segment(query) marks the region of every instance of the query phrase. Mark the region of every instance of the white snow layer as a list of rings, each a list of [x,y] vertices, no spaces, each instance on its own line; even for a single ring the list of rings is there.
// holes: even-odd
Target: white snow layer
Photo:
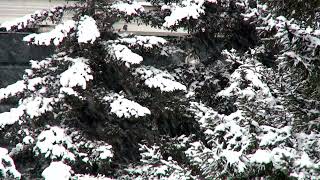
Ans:
[[[29,22],[33,22],[34,21],[33,14],[29,14],[24,16],[11,21],[7,21],[3,23],[2,23],[0,27],[3,28],[4,28],[8,31],[9,31],[13,28],[11,27],[17,26],[19,30],[20,29],[21,29],[27,26]]]
[[[171,12],[170,16],[165,17],[165,22],[163,25],[163,26],[168,28],[172,26],[176,25],[182,20],[185,18],[187,19],[187,20],[191,18],[194,19],[198,19],[200,15],[205,13],[203,4],[207,1],[205,0],[183,0],[181,3],[181,5],[174,5],[171,7],[166,6],[161,8],[164,9],[169,9],[172,11]],[[214,0],[208,0],[208,2],[215,3],[217,2]]]
[[[128,37],[122,38],[118,40],[114,41],[117,43],[118,42],[128,44],[129,47],[140,46],[144,47],[145,48],[151,48],[155,46],[159,46],[164,44],[168,42],[163,38],[154,36],[135,36],[133,37]]]
[[[42,114],[48,111],[52,111],[52,106],[55,102],[55,98],[45,98],[40,96],[34,97],[36,98],[31,97],[23,100],[17,108],[11,108],[9,112],[4,112],[0,114],[0,128],[2,128],[6,125],[14,124],[16,122],[25,114],[29,115],[31,118],[38,117]]]
[[[140,179],[144,177],[148,177],[148,179],[174,180],[178,180],[197,179],[195,178],[191,178],[191,172],[188,168],[182,167],[175,161],[169,156],[166,160],[162,155],[159,146],[154,145],[149,148],[148,146],[140,144],[140,149],[139,147],[141,157],[140,161],[143,165],[134,166],[130,166],[126,170],[129,174],[133,174],[136,175],[134,179]],[[132,177],[124,176],[126,177],[122,177],[119,179],[132,179]]]
[[[99,175],[95,176],[87,174],[76,174],[75,177],[75,179],[80,180],[113,180],[110,178],[106,177],[103,175]]]
[[[2,128],[6,125],[14,124],[16,122],[25,114],[31,118],[38,117],[43,114],[53,109],[52,107],[55,103],[59,101],[59,97],[44,97],[40,94],[46,89],[41,88],[43,89],[37,90],[38,96],[26,98],[27,99],[20,100],[18,108],[11,108],[9,112],[0,113],[0,128]],[[76,58],[64,57],[63,60],[72,62],[73,64],[64,72],[60,76],[60,82],[61,86],[60,92],[69,94],[73,95],[77,93],[71,88],[78,86],[85,89],[87,85],[87,81],[92,80],[94,76],[90,75],[91,71],[90,67],[85,63],[89,60],[82,58]],[[9,97],[17,94],[26,90],[36,91],[36,86],[40,84],[44,84],[46,80],[46,77],[36,77],[36,78],[25,80],[27,81],[19,81],[14,84],[10,85],[5,88],[0,89],[0,101]],[[46,65],[46,61],[42,61],[45,63],[37,63],[33,62],[32,65],[33,68],[38,68]],[[29,72],[32,73],[32,71]]]
[[[119,61],[123,61],[127,67],[130,67],[131,64],[140,64],[143,60],[143,58],[139,55],[135,53],[132,52],[127,46],[119,44],[113,44],[109,46],[111,48],[111,52],[113,52],[113,54],[116,60]]]
[[[125,13],[127,15],[135,15],[139,13],[140,12],[144,12],[144,7],[139,3],[135,1],[134,1],[131,3],[119,2],[111,6],[111,8],[112,8],[121,12]]]
[[[87,42],[93,43],[99,36],[100,38],[100,33],[96,24],[96,22],[92,17],[85,15],[86,16],[81,17],[78,27],[77,32],[78,42],[81,43],[89,43]]]
[[[42,17],[43,18],[47,17],[47,16],[51,17],[56,13],[62,13],[63,11],[62,7],[56,6],[58,7],[51,8],[50,10],[46,10],[36,11],[34,13],[25,15],[25,16],[12,20],[8,21],[5,22],[0,25],[0,28],[4,28],[8,31],[12,30],[13,27],[17,27],[17,29],[21,29],[26,28],[29,24],[33,23],[38,19]]]
[[[71,31],[75,29],[76,25],[76,22],[72,20],[68,20],[62,24],[57,25],[52,31],[38,34],[33,33],[23,38],[23,41],[38,45],[44,45],[49,46],[52,41],[54,45],[57,46],[66,38]]]
[[[272,155],[270,150],[264,150],[258,149],[255,153],[250,156],[248,157],[250,157],[250,161],[253,163],[267,164],[271,162],[272,158]]]
[[[262,147],[270,145],[273,145],[279,142],[281,142],[289,138],[291,134],[291,128],[290,126],[286,126],[282,128],[275,128],[268,126],[260,126],[261,129],[263,133],[257,138],[260,140],[260,144],[258,144]]]
[[[231,74],[229,87],[226,88],[218,93],[217,96],[223,96],[227,97],[232,96],[237,96],[241,98],[245,97],[249,99],[250,100],[254,98],[259,98],[271,105],[273,105],[274,101],[274,99],[269,88],[266,83],[263,82],[263,67],[261,63],[258,63],[254,65],[246,64],[241,65],[235,72]],[[247,87],[243,88],[240,86],[245,83]],[[245,74],[244,76],[242,75]]]
[[[71,168],[71,167],[67,165],[62,162],[58,161],[60,162],[51,162],[51,163],[42,173],[42,177],[46,180],[69,180],[71,177],[71,172],[70,174]]]
[[[12,178],[12,177],[10,178],[9,175],[13,176],[14,179],[19,179],[21,178],[21,174],[16,170],[15,165],[13,160],[8,154],[8,150],[0,147],[0,178],[2,177],[10,179]]]
[[[98,147],[93,151],[96,152],[100,155],[98,156],[100,160],[104,160],[109,159],[113,157],[112,146],[110,145],[103,145]]]
[[[0,90],[0,101],[16,95],[22,92],[26,89],[33,91],[35,90],[35,86],[36,86],[42,83],[46,78],[47,77],[35,77],[37,78],[29,79],[26,82],[22,80],[18,81],[13,84],[6,86],[8,87],[2,88]]]
[[[34,33],[27,36],[23,38],[23,41],[30,42],[28,43],[39,45],[44,45],[48,46],[52,43],[56,46],[58,46],[63,40],[69,36],[71,31],[76,31],[78,43],[93,43],[99,36],[100,38],[100,33],[96,24],[96,21],[91,17],[86,15],[81,17],[79,22],[76,22],[72,20],[65,21],[65,22],[56,26],[52,31],[38,34]]]
[[[36,155],[43,154],[46,158],[55,159],[62,158],[63,160],[66,159],[73,161],[75,160],[75,155],[68,150],[67,148],[73,147],[72,146],[72,142],[71,138],[67,136],[62,128],[58,127],[54,126],[56,127],[52,127],[48,130],[42,131],[37,138],[36,141],[35,147],[33,149]]]
[[[134,117],[136,118],[151,114],[151,112],[148,108],[144,107],[137,103],[133,101],[127,99],[120,95],[116,94],[111,94],[113,95],[107,96],[103,99],[107,102],[109,102],[111,101],[110,105],[111,109],[111,113],[113,113],[117,115],[118,117],[123,118],[121,117],[128,118]]]
[[[176,81],[175,80],[174,78],[169,72],[158,69],[151,66],[143,66],[136,69],[135,74],[140,76],[144,81],[144,82],[148,87],[153,88],[158,88],[162,91],[169,92],[173,91],[178,90],[186,91],[186,86]]]
[[[26,85],[25,85],[23,80],[20,80],[13,84],[6,86],[8,87],[2,88],[0,90],[0,101],[7,98],[11,96],[14,96],[23,91],[26,87]]]
[[[91,72],[90,66],[87,64],[88,60],[80,57],[75,59],[67,57],[65,59],[74,63],[64,72],[60,75],[60,83],[63,87],[68,88],[72,88],[78,86],[83,88],[81,89],[86,89],[87,83],[87,81],[89,81],[93,79],[93,76],[90,74]]]
[[[247,168],[260,167],[265,165],[271,163],[275,169],[286,170],[288,164],[292,163],[291,176],[299,177],[301,179],[306,179],[311,176],[309,175],[310,169],[316,169],[320,167],[320,162],[314,162],[308,154],[308,150],[312,148],[316,148],[320,146],[319,139],[320,135],[314,133],[308,134],[302,133],[296,134],[292,134],[290,126],[285,126],[281,128],[276,128],[259,124],[252,120],[251,124],[259,128],[255,135],[255,138],[252,139],[252,134],[246,126],[240,125],[240,122],[245,119],[241,115],[241,110],[228,116],[216,112],[211,108],[206,107],[202,104],[192,102],[191,106],[196,118],[210,140],[209,143],[213,143],[214,145],[212,149],[208,149],[200,142],[188,143],[192,146],[186,151],[186,155],[191,158],[193,163],[201,165],[202,168],[207,168],[215,163],[219,163],[220,160],[226,161],[224,163],[234,167],[238,172],[242,172]],[[250,147],[252,140],[257,140],[259,146],[255,152],[251,154],[246,154],[246,150]],[[297,143],[294,147],[286,147],[285,145],[291,138],[295,139]],[[220,138],[227,140],[227,143],[219,143]],[[213,120],[216,124],[212,124]]]

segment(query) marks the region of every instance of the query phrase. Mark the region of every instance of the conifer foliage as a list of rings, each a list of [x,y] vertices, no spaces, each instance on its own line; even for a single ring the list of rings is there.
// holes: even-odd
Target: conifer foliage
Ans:
[[[307,12],[279,13],[287,6],[279,6],[279,1],[225,0],[152,0],[153,9],[145,9],[142,3],[126,1],[87,0],[68,6],[39,11],[10,22],[2,23],[1,28],[6,31],[23,31],[47,20],[57,24],[50,32],[34,33],[24,37],[24,41],[31,45],[56,47],[55,54],[43,60],[30,60],[30,67],[19,81],[0,89],[0,103],[17,99],[17,105],[6,112],[0,113],[0,177],[22,179],[171,179],[224,179],[228,178],[243,179],[259,178],[282,179],[320,179],[320,134],[319,130],[320,105],[319,62],[320,30],[315,19],[318,3],[309,16]],[[173,31],[183,28],[187,36],[176,38],[167,38],[119,33],[112,25],[119,20],[134,23],[145,24]],[[61,20],[65,11],[74,12],[73,20]],[[306,9],[312,9],[308,4],[299,4]],[[296,19],[295,13],[305,15]]]

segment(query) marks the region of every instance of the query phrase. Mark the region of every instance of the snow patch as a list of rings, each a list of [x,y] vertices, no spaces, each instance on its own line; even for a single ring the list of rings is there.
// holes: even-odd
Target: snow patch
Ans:
[[[250,162],[254,163],[258,163],[263,164],[261,163],[267,164],[271,162],[272,158],[272,156],[271,151],[267,150],[263,150],[259,149],[252,155],[249,155]]]
[[[87,85],[87,81],[89,81],[93,79],[93,76],[90,74],[91,72],[90,66],[87,64],[88,60],[80,57],[75,59],[66,57],[66,60],[73,62],[72,66],[69,67],[68,70],[67,70],[61,74],[60,79],[60,83],[62,86],[63,87],[68,88],[72,88],[78,86],[82,88],[82,89],[86,89]]]
[[[72,160],[73,162],[75,159],[75,155],[68,150],[67,148],[73,147],[72,146],[72,142],[71,138],[67,136],[62,128],[54,126],[55,127],[52,127],[48,130],[42,131],[37,138],[36,141],[35,147],[33,149],[36,155],[43,154],[46,158],[55,159],[59,159],[59,158]]]
[[[71,177],[71,172],[70,174],[71,168],[71,167],[67,165],[62,162],[58,161],[60,162],[51,162],[51,163],[42,173],[42,177],[46,180],[69,180]]]
[[[33,24],[36,22],[45,20],[48,17],[61,16],[63,11],[64,7],[58,6],[53,8],[52,8],[49,10],[42,10],[40,11],[38,10],[31,14],[28,14],[22,17],[17,18],[13,20],[7,21],[1,24],[0,27],[0,28],[4,28],[8,31],[16,29],[15,28],[19,30],[25,28],[29,26],[27,25]]]
[[[26,86],[23,80],[20,80],[13,84],[9,85],[5,88],[1,88],[0,91],[0,101],[9,97],[14,96],[23,91],[26,87]]]
[[[144,10],[143,6],[139,3],[135,1],[134,1],[130,3],[120,2],[117,3],[112,5],[111,8],[119,11],[125,13],[125,14],[130,16],[131,15],[136,15],[140,13],[140,12],[144,12]]]
[[[31,97],[23,100],[17,108],[11,108],[9,112],[4,112],[0,114],[0,128],[2,128],[6,125],[10,125],[13,124],[19,120],[25,113],[31,117],[31,118],[38,117],[42,114],[48,111],[52,111],[52,106],[55,102],[55,98],[44,98],[40,96],[34,97],[36,98]]]
[[[17,179],[21,179],[21,174],[16,170],[15,165],[13,160],[8,154],[8,150],[0,147],[0,178],[2,177],[6,179],[10,179],[13,178]]]
[[[73,177],[75,177],[75,179],[80,180],[113,180],[113,179],[106,177],[103,175],[99,175],[95,176],[87,174],[77,174]]]
[[[38,34],[33,33],[23,38],[23,41],[30,42],[28,43],[39,45],[44,45],[49,46],[52,41],[54,45],[57,46],[67,37],[71,31],[75,29],[76,25],[76,22],[72,20],[68,20],[62,24],[57,25],[52,31]]]
[[[176,81],[175,80],[175,79],[169,72],[158,69],[151,66],[144,66],[137,68],[134,74],[135,74],[141,77],[144,81],[145,85],[146,85],[151,88],[158,88],[162,91],[167,92],[171,92],[177,90],[186,91],[186,86]]]
[[[102,145],[104,146],[100,146],[93,151],[100,153],[99,154],[99,159],[103,160],[110,159],[113,157],[112,146],[110,145]]]
[[[144,107],[137,103],[133,101],[127,99],[120,95],[116,94],[111,94],[113,95],[107,96],[104,99],[106,102],[111,101],[110,105],[111,111],[109,112],[116,114],[118,117],[123,118],[121,117],[127,118],[134,117],[136,118],[148,115],[152,114],[151,113],[151,112],[148,108]]]
[[[139,64],[143,61],[143,57],[137,54],[132,52],[127,46],[119,44],[113,44],[110,46],[108,47],[112,50],[109,52],[112,52],[115,59],[115,60],[124,62],[127,67],[130,67],[130,65],[135,64]]]
[[[168,9],[172,10],[170,16],[165,17],[165,24],[164,22],[163,26],[169,28],[172,26],[176,25],[182,20],[186,18],[188,21],[191,17],[193,19],[197,19],[201,16],[200,15],[205,13],[204,7],[203,4],[207,1],[205,0],[183,0],[181,3],[181,5],[173,5],[172,7],[164,6],[162,8],[163,10]],[[208,0],[208,2],[215,3],[216,3],[216,0]]]
[[[120,39],[115,41],[117,44],[117,42],[122,43],[128,44],[129,47],[142,46],[144,48],[153,48],[154,46],[158,46],[163,45],[168,42],[164,38],[153,36],[133,36],[135,37],[130,37],[120,38]]]
[[[96,21],[91,17],[86,15],[82,17],[81,18],[78,27],[77,32],[78,42],[81,43],[86,43],[90,42],[92,44],[99,36],[100,38],[100,33],[98,28],[96,24]]]

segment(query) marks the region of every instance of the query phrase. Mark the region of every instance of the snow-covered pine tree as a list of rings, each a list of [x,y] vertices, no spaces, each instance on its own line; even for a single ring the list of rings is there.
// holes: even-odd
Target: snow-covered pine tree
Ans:
[[[272,12],[276,14],[274,15],[280,16],[284,16],[288,19],[294,18],[305,24],[313,26],[315,24],[319,25],[319,16],[320,8],[319,10],[320,2],[317,0],[302,1],[300,0],[296,1],[294,0],[280,1],[272,0],[270,1],[266,0],[261,1],[268,4],[267,5],[272,8]]]
[[[87,0],[71,6],[42,11],[2,25],[7,30],[23,30],[49,18],[59,23],[61,14],[66,10],[75,12],[74,19],[60,23],[50,32],[25,36],[24,40],[32,45],[56,45],[56,54],[43,60],[30,60],[31,68],[26,71],[22,80],[0,90],[0,102],[13,98],[19,98],[18,106],[0,114],[1,136],[0,170],[2,177],[60,179],[185,179],[265,178],[284,179],[288,178],[305,179],[316,179],[320,178],[319,136],[319,94],[311,91],[317,69],[319,30],[309,28],[301,19],[291,20],[277,14],[275,6],[267,6],[264,2],[247,0],[211,0],[151,1],[154,9],[146,11],[138,2],[109,2],[101,0]],[[112,29],[112,24],[120,19],[147,24],[172,30],[183,28],[190,34],[186,37],[166,39],[152,36],[121,35]],[[200,57],[200,64],[183,64],[185,57]]]
[[[208,45],[209,43],[201,43],[199,52],[206,52],[211,48],[219,48],[216,53],[200,57],[204,66],[174,69],[177,75],[188,86],[188,97],[191,102],[190,111],[195,113],[200,126],[200,134],[195,133],[189,137],[182,136],[184,145],[168,143],[174,147],[179,147],[185,164],[189,164],[199,177],[211,179],[232,177],[239,178],[265,177],[282,179],[292,177],[300,179],[319,179],[319,157],[316,152],[319,145],[313,139],[319,135],[319,112],[318,75],[319,71],[318,56],[319,41],[318,26],[314,14],[320,6],[312,7],[309,1],[299,9],[304,17],[288,20],[284,17],[276,6],[267,6],[278,2],[268,1],[268,5],[260,1],[238,1],[218,0],[208,1],[155,2],[162,7],[157,13],[164,13],[163,26],[174,29],[180,27],[184,27],[190,31],[193,46],[198,38],[204,42],[220,42],[204,48],[203,44]],[[300,9],[313,9],[312,13],[304,12]],[[315,145],[311,151],[309,142]],[[295,17],[288,14],[288,18]],[[204,32],[208,36],[201,36]],[[241,40],[239,44],[237,38]]]
[[[112,25],[115,21],[131,15],[131,19],[144,9],[139,3],[97,1],[82,2],[68,6],[39,11],[11,22],[2,23],[1,27],[8,31],[23,31],[27,28],[33,28],[39,23],[47,20],[58,23],[51,31],[39,34],[35,33],[27,36],[22,39],[31,45],[47,46],[52,45],[56,46],[56,53],[51,57],[41,60],[30,60],[31,68],[25,70],[25,74],[21,80],[0,90],[0,100],[3,102],[12,98],[19,98],[19,103],[9,111],[0,114],[1,140],[2,153],[1,158],[1,176],[7,178],[15,178],[76,179],[96,176],[101,179],[105,176],[118,177],[117,172],[130,163],[137,162],[140,158],[139,143],[145,142],[149,144],[160,143],[161,138],[160,134],[175,136],[178,128],[182,133],[191,133],[183,127],[191,126],[191,122],[181,120],[188,104],[185,99],[186,86],[176,81],[174,76],[164,69],[159,69],[144,63],[144,59],[156,59],[155,52],[160,54],[164,45],[170,43],[163,38],[151,36],[118,35],[112,29]],[[64,11],[70,11],[74,13],[73,20],[60,21]]]

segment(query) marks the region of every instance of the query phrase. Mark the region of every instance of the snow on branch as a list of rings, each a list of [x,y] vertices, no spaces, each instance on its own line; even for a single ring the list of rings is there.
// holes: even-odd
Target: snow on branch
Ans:
[[[52,31],[38,34],[34,33],[27,36],[23,38],[23,41],[30,42],[28,43],[39,45],[44,45],[49,46],[52,41],[54,45],[57,46],[67,37],[71,31],[75,29],[76,25],[75,21],[71,20],[69,20],[61,24],[57,25]]]
[[[11,108],[9,112],[0,113],[0,128],[3,128],[4,126],[13,124],[19,121],[20,118],[25,114],[31,118],[38,117],[43,114],[47,112],[52,110],[52,106],[58,101],[56,98],[50,97],[43,97],[40,93],[39,96],[34,96],[24,98],[20,100],[18,107],[14,108]],[[27,79],[24,81],[19,81],[16,83],[0,90],[0,93],[3,93],[1,98],[4,99],[15,95],[19,93],[23,93],[25,91],[31,91],[34,95],[42,91],[40,90],[36,90],[36,86],[45,84],[46,77],[35,77],[37,78]]]
[[[93,149],[92,154],[96,156],[96,159],[103,160],[109,160],[114,156],[112,150],[112,146],[107,144],[108,145],[103,145],[96,147],[98,148]]]
[[[119,43],[126,44],[130,47],[134,47],[138,46],[138,47],[140,46],[144,48],[149,48],[158,47],[167,43],[167,39],[166,41],[164,38],[153,36],[135,36],[133,37],[127,37],[121,38],[117,40],[115,40],[115,43]]]
[[[260,144],[259,144],[261,147],[273,145],[277,144],[277,143],[286,141],[291,135],[291,131],[292,127],[288,126],[287,126],[280,128],[275,128],[268,126],[260,126],[261,131],[264,132],[257,138],[260,140]]]
[[[300,68],[305,72],[311,73],[314,69],[316,62],[319,58],[319,54],[318,52],[320,45],[320,31],[319,27],[312,28],[308,26],[304,25],[306,23],[297,21],[294,19],[288,19],[283,16],[275,16],[271,12],[271,10],[264,7],[265,8],[260,8],[259,12],[258,21],[260,21],[260,27],[256,27],[261,33],[267,35],[266,40],[271,40],[282,49],[278,55],[278,60],[280,64],[280,69],[285,65],[293,66]]]
[[[137,54],[132,52],[127,46],[119,44],[113,44],[109,46],[106,48],[110,50],[108,51],[111,52],[114,57],[116,61],[124,62],[127,67],[130,67],[130,65],[135,64],[139,64],[143,61],[143,57]]]
[[[268,86],[264,81],[264,76],[265,70],[262,64],[253,60],[253,59],[245,59],[246,63],[244,63],[240,66],[231,74],[230,81],[230,85],[226,88],[218,93],[217,96],[226,97],[235,96],[248,98],[249,100],[255,98],[259,98],[270,103],[274,103],[274,99]],[[237,62],[241,62],[238,59]]]
[[[238,123],[244,120],[242,111],[237,111],[227,116],[227,115],[220,114],[212,109],[200,103],[192,102],[190,109],[196,115],[196,119],[207,137],[208,143],[212,145],[211,148],[206,147],[200,140],[189,144],[192,145],[184,152],[190,160],[192,164],[199,166],[199,167],[207,177],[219,177],[227,171],[231,171],[235,173],[244,173],[248,166],[249,165],[246,158],[246,153],[249,149],[254,139],[252,137],[250,133],[249,126],[243,126]]]
[[[72,88],[76,87],[80,87],[83,89],[87,89],[87,82],[93,79],[93,77],[91,74],[91,69],[88,63],[89,60],[81,57],[73,58],[67,56],[66,57],[64,53],[60,53],[52,56],[52,58],[48,58],[44,60],[40,61],[30,61],[31,65],[31,69],[25,70],[28,77],[36,76],[35,78],[26,80],[26,85],[28,89],[34,91],[36,85],[45,83],[46,79],[51,80],[55,80],[59,81],[58,85],[62,85],[57,88],[60,88],[60,93],[66,93],[72,95],[78,95]],[[52,67],[55,63],[62,64],[66,63],[71,65],[66,70],[57,76],[54,77],[50,76],[40,78],[35,75],[42,72],[43,69],[49,69],[53,70],[57,69]]]
[[[14,178],[15,179],[19,179],[21,178],[21,174],[17,171],[13,160],[8,154],[8,150],[4,148],[0,147],[0,178],[10,179]]]
[[[186,91],[186,86],[176,81],[175,80],[175,79],[169,72],[158,69],[151,66],[143,66],[138,68],[137,68],[134,74],[139,76],[144,80],[144,84],[151,88],[159,88],[161,91],[170,92],[177,90]]]
[[[185,167],[180,166],[177,162],[172,159],[174,158],[170,156],[166,159],[162,156],[159,146],[154,145],[150,147],[146,145],[140,145],[139,149],[141,152],[140,154],[142,158],[140,160],[143,165],[138,165],[134,166],[134,165],[129,166],[129,168],[125,169],[130,176],[121,177],[121,179],[144,179],[142,178],[147,177],[150,179],[174,180],[197,179],[197,177],[191,174],[191,170]]]
[[[96,24],[96,21],[91,17],[86,15],[81,17],[79,22],[76,22],[72,20],[65,21],[65,22],[56,26],[55,27],[52,31],[38,34],[34,33],[27,36],[23,38],[23,41],[29,42],[29,43],[37,45],[44,45],[48,46],[52,44],[52,43],[56,46],[57,46],[62,43],[63,40],[68,37],[71,33],[75,31],[76,32],[77,40],[80,43],[91,43],[95,42],[98,37],[100,37],[100,33]]]
[[[86,174],[76,174],[74,177],[75,179],[80,180],[114,180],[114,179],[106,177],[103,175],[98,174],[97,176]]]
[[[314,170],[320,167],[319,158],[311,158],[314,153],[320,146],[318,139],[320,135],[315,133],[308,134],[302,133],[293,134],[291,126],[285,126],[277,128],[264,125],[260,125],[253,119],[249,119],[243,111],[237,111],[229,115],[220,114],[212,109],[202,104],[193,102],[190,107],[205,134],[207,139],[207,143],[212,144],[211,148],[206,147],[201,141],[197,141],[190,143],[190,147],[184,152],[192,164],[198,166],[206,177],[220,177],[230,172],[242,174],[244,172],[255,175],[257,171],[254,169],[260,169],[272,165],[274,169],[282,171],[291,171],[290,176],[302,179],[310,179],[310,177],[318,177],[319,173]],[[255,144],[258,146],[252,147],[251,144]]]
[[[45,10],[37,11],[31,14],[29,14],[11,21],[7,21],[1,24],[0,27],[0,28],[4,28],[8,31],[13,30],[19,30],[30,27],[31,26],[35,24],[43,21],[47,19],[48,17],[53,21],[62,17],[63,12],[66,7],[58,6],[53,8],[52,8],[49,10]]]
[[[30,59],[31,69],[37,69],[48,68],[52,62],[53,61],[52,58],[47,58],[44,60],[39,61],[31,60]]]
[[[0,90],[0,101],[17,95],[25,90],[29,90],[34,91],[36,86],[43,83],[46,79],[48,77],[35,77],[37,78],[33,78],[24,80],[20,80],[13,84],[6,86],[8,87],[2,88]]]
[[[52,58],[38,62],[34,61],[31,61],[32,66],[32,70],[26,70],[27,75],[23,81],[19,81],[16,83],[5,88],[0,89],[0,100],[14,96],[20,93],[23,94],[32,93],[28,96],[20,99],[18,107],[14,108],[7,112],[0,113],[0,129],[7,125],[13,124],[20,121],[24,114],[25,115],[30,118],[36,118],[47,112],[51,112],[54,105],[63,100],[64,93],[77,96],[77,92],[73,88],[77,86],[83,89],[87,89],[87,82],[93,79],[89,65],[87,63],[88,60],[83,58],[72,58],[65,56],[63,57],[53,56],[57,63],[62,63],[71,62],[71,66],[67,70],[56,76],[50,76],[50,75],[42,77],[38,76],[38,70],[50,66],[53,60]],[[46,93],[48,89],[56,94],[50,94],[47,98]],[[51,68],[53,72],[57,68]]]
[[[76,151],[74,151],[74,155],[75,153],[79,159],[84,162],[92,165],[92,163],[104,163],[102,162],[110,163],[112,159],[114,156],[114,154],[112,150],[112,146],[103,141],[93,141],[89,140],[81,133],[77,131],[75,131],[70,135],[76,147]]]
[[[91,74],[91,70],[89,65],[87,64],[89,60],[85,59],[80,57],[76,58],[65,57],[65,60],[68,61],[72,62],[72,65],[65,71],[60,75],[60,83],[63,87],[68,88],[72,88],[78,86],[82,88],[82,89],[86,89],[87,85],[87,81],[89,81],[93,79],[93,77]]]
[[[55,126],[41,132],[36,139],[35,146],[32,148],[36,156],[43,155],[43,157],[52,160],[63,160],[73,161],[73,162],[77,159],[81,159],[83,162],[91,164],[94,162],[110,162],[114,155],[112,151],[112,146],[104,142],[98,141],[93,142],[88,140],[84,140],[78,137],[80,134],[76,131],[67,136],[66,129]]]
[[[20,105],[16,108],[11,108],[9,112],[4,112],[0,114],[0,128],[3,128],[4,126],[13,124],[19,121],[20,118],[25,114],[31,117],[32,118],[38,117],[47,112],[52,110],[52,106],[58,101],[54,98],[47,98],[39,96],[37,97],[30,97],[25,99],[21,101]]]
[[[288,20],[284,17],[281,16],[276,18],[274,26],[276,27],[277,31],[276,38],[279,38],[279,42],[285,46],[283,53],[280,55],[279,60],[287,59],[292,59],[295,67],[299,64],[302,64],[307,70],[311,70],[312,66],[315,63],[311,61],[317,61],[319,57],[318,56],[318,50],[320,46],[320,29],[314,29],[310,27],[303,28],[293,22]],[[270,20],[270,24],[268,25],[272,25],[272,22]]]
[[[2,128],[7,125],[10,125],[16,123],[19,119],[24,113],[25,106],[24,108],[24,106],[20,106],[17,108],[11,108],[9,112],[4,112],[0,114],[0,128]]]
[[[53,159],[59,159],[61,158],[63,160],[67,159],[73,161],[75,160],[75,155],[67,149],[73,147],[72,141],[70,137],[65,134],[64,129],[54,126],[56,127],[52,127],[48,130],[42,131],[38,136],[34,147],[33,150],[34,151],[36,156],[43,154],[46,158]]]
[[[12,96],[14,96],[23,91],[26,87],[26,86],[23,80],[20,80],[13,84],[6,86],[8,87],[2,88],[0,90],[0,101],[4,99],[6,99]]]
[[[100,33],[95,21],[92,17],[85,15],[80,18],[80,20],[77,31],[77,38],[79,43],[86,43],[90,42],[92,44],[99,36],[100,38]]]
[[[180,24],[179,23],[179,22],[186,18],[188,21],[191,17],[193,19],[197,19],[201,16],[200,15],[205,13],[204,4],[207,1],[212,3],[216,3],[216,1],[208,0],[184,0],[180,3],[182,4],[177,5],[175,4],[170,7],[166,5],[163,6],[162,9],[170,9],[171,13],[169,16],[165,17],[165,22],[163,25],[164,27],[169,28],[172,26]]]
[[[134,1],[130,3],[124,2],[119,2],[115,4],[112,5],[111,8],[118,11],[130,16],[132,15],[136,15],[142,12],[144,12],[144,7],[139,3],[135,1]]]
[[[56,179],[63,180],[69,180],[71,177],[71,167],[68,165],[67,165],[60,161],[53,161],[55,162],[51,162],[51,164],[41,173],[42,177],[46,180],[58,180]]]
[[[124,98],[124,96],[114,93],[115,94],[111,94],[108,96],[104,97],[104,101],[105,101],[111,104],[110,105],[111,111],[110,112],[116,115],[121,118],[129,118],[133,117],[136,118],[145,116],[151,114],[151,112],[148,108],[144,107],[137,103],[128,99]]]
[[[261,4],[261,2],[256,1],[256,6],[250,6],[250,3],[246,0],[239,0],[241,1],[237,3],[238,6],[243,7],[245,12],[241,14],[243,17],[245,21],[253,20],[254,19],[258,19],[267,11],[268,7],[267,5],[263,4]]]

